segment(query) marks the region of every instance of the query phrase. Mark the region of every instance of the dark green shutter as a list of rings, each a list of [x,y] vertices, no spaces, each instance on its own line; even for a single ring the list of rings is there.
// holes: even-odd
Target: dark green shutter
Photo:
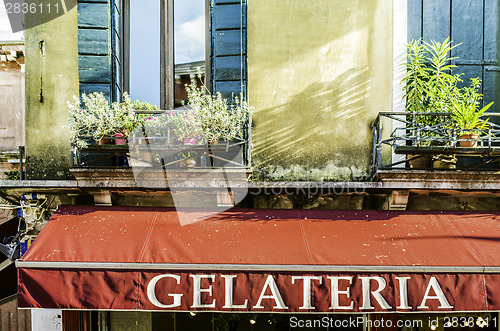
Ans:
[[[119,100],[121,92],[121,64],[120,60],[121,52],[121,0],[87,0],[83,1],[78,1],[78,39],[79,71],[80,93],[103,92],[106,97],[112,101]]]
[[[408,0],[408,41],[421,38],[426,41],[434,40],[440,42],[450,35],[451,40],[462,45],[454,49],[452,56],[459,56],[458,60],[454,61],[458,68],[453,72],[458,73],[464,73],[463,79],[465,84],[470,84],[470,78],[478,77],[483,81],[482,90],[485,104],[495,100],[495,106],[490,111],[500,110],[500,98],[496,97],[498,87],[500,82],[499,69],[497,57],[499,44],[497,40],[498,26],[498,0]]]
[[[111,49],[111,55],[112,75],[111,84],[112,99],[115,101],[121,101],[123,79],[122,74],[123,76],[123,39],[123,0],[111,0],[112,5],[111,30],[111,40],[112,44]]]
[[[230,0],[216,0],[211,2],[210,19],[211,32],[210,59],[210,69],[212,88],[215,91],[220,92],[225,98],[230,98],[233,94],[237,96],[241,93],[246,96],[247,84],[247,68],[246,64],[247,44],[246,40],[247,22],[247,6],[246,1]]]

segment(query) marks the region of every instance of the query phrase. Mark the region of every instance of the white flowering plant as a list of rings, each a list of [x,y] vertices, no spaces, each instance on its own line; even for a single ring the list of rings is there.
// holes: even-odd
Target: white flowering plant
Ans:
[[[70,140],[79,148],[86,148],[93,139],[96,143],[102,138],[120,134],[126,138],[138,127],[142,128],[147,135],[165,134],[167,125],[171,128],[175,135],[180,138],[201,136],[210,144],[222,139],[229,141],[237,137],[243,138],[243,130],[253,112],[253,108],[242,98],[234,97],[232,105],[218,92],[212,96],[204,84],[200,88],[194,79],[186,87],[188,102],[186,111],[169,113],[155,116],[147,113],[148,110],[156,112],[160,108],[137,100],[133,102],[127,93],[123,93],[123,103],[114,102],[110,105],[103,93],[82,94],[81,98],[74,96],[74,103],[68,102],[69,112],[69,130]]]
[[[114,102],[110,105],[103,93],[94,93],[87,94],[82,94],[81,99],[74,95],[74,103],[68,102],[69,112],[69,129],[70,141],[74,143],[79,148],[83,148],[88,147],[89,140],[99,141],[102,137],[111,136],[117,133],[121,133],[126,137],[138,124],[137,117],[135,113],[137,105],[133,103],[130,97],[127,93],[123,93],[123,103]]]
[[[182,138],[197,137],[202,135],[201,126],[194,112],[189,111],[183,112],[185,111],[179,112],[171,112],[167,114],[168,122],[172,130],[173,134],[177,137]]]
[[[202,135],[206,142],[215,142],[221,139],[229,141],[237,137],[242,137],[244,128],[253,112],[253,108],[241,97],[233,97],[233,104],[229,104],[227,99],[223,98],[219,91],[213,96],[205,85],[198,87],[196,80],[192,80],[190,85],[185,84],[188,97],[187,111],[183,114],[175,114],[172,119],[172,123],[176,124],[174,129],[180,134],[184,136],[195,135]],[[200,73],[198,78],[201,80]],[[184,121],[184,124],[178,122]]]

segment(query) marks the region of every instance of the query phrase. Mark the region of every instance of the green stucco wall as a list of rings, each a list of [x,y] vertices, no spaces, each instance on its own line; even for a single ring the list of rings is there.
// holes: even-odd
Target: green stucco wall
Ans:
[[[256,108],[252,132],[254,177],[271,180],[358,180],[365,179],[371,159],[372,146],[370,125],[379,111],[390,111],[392,102],[392,1],[382,0],[304,0],[294,1],[272,0],[249,0],[248,5],[248,82],[249,100]]]
[[[26,138],[25,142],[26,154],[26,174],[28,179],[50,179],[71,178],[69,173],[71,149],[66,129],[68,116],[67,102],[72,100],[73,95],[78,95],[78,46],[77,23],[77,8],[75,7],[67,13],[55,19],[25,31],[26,73],[25,93],[26,97],[26,115],[25,120]],[[43,50],[40,49],[40,41],[43,41]],[[31,19],[42,19],[32,15]],[[42,92],[43,100],[39,99]]]

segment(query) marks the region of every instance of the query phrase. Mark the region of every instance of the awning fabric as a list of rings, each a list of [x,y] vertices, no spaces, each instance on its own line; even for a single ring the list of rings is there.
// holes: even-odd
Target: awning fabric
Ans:
[[[500,311],[500,212],[335,211],[291,210],[231,210],[188,225],[181,225],[175,209],[65,206],[59,209],[21,260],[17,262],[19,307],[34,308],[127,310],[313,312]],[[192,209],[191,216],[204,215]]]

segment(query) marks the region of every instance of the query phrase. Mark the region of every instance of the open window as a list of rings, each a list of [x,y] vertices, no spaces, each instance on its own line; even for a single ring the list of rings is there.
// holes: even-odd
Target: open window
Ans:
[[[163,109],[172,109],[181,107],[183,102],[187,97],[184,85],[197,76],[197,72],[202,71],[204,78],[209,58],[209,7],[208,0],[125,0],[124,23],[124,78],[125,84],[124,89],[130,92],[132,98],[159,105]]]

